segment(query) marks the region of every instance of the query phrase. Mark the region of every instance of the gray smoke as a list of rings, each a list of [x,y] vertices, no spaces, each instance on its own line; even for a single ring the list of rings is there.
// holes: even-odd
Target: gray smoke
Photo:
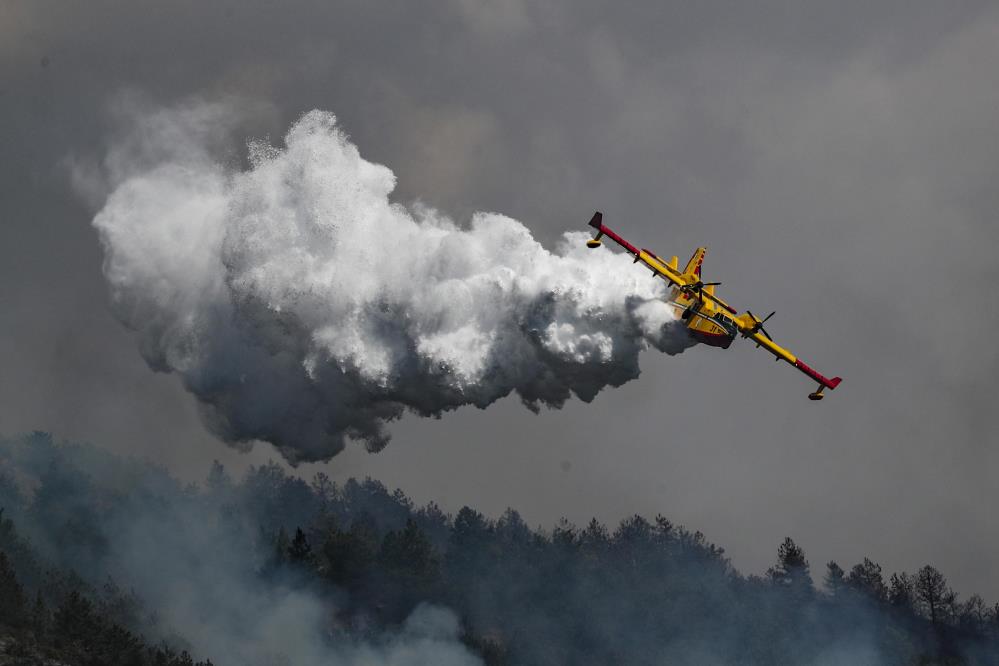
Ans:
[[[605,386],[617,386],[639,375],[638,353],[649,346],[673,355],[691,343],[664,302],[664,284],[633,267],[623,254],[585,249],[581,232],[567,233],[555,253],[542,247],[523,224],[497,213],[476,213],[465,227],[418,203],[408,209],[390,200],[396,178],[388,168],[364,160],[329,112],[311,111],[291,126],[281,146],[251,141],[246,166],[218,151],[235,115],[225,105],[199,105],[135,114],[133,131],[109,150],[104,171],[111,192],[93,222],[105,248],[105,272],[118,318],[137,333],[142,354],[153,369],[177,373],[202,406],[207,424],[229,442],[269,441],[293,462],[331,458],[353,437],[375,451],[387,443],[385,424],[408,410],[429,416],[470,404],[483,408],[515,391],[529,408],[559,407],[573,395],[589,402]]]
[[[261,533],[264,511],[254,511],[255,497],[217,489],[213,492],[177,482],[160,469],[139,461],[118,458],[89,445],[54,445],[50,435],[37,433],[23,438],[0,438],[0,507],[45,559],[37,561],[45,568],[71,569],[98,592],[109,582],[129,594],[117,620],[155,644],[163,640],[224,666],[418,666],[429,663],[444,666],[477,666],[483,662],[460,641],[461,627],[456,614],[446,607],[421,602],[398,627],[375,622],[361,628],[344,608],[346,593],[332,599],[328,587],[315,579],[309,586],[290,574],[266,576],[260,553],[272,550]],[[48,589],[48,578],[35,582]]]

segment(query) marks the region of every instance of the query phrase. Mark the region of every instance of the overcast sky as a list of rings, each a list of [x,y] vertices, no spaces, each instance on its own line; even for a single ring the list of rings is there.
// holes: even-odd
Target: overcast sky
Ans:
[[[388,165],[398,176],[397,202],[426,202],[463,221],[475,210],[499,211],[524,222],[549,247],[566,230],[583,228],[595,208],[625,237],[666,257],[709,245],[704,271],[732,304],[761,313],[777,310],[767,329],[808,363],[845,383],[820,404],[804,398],[814,385],[743,341],[727,351],[697,346],[674,358],[645,352],[641,378],[587,403],[534,415],[510,398],[485,411],[466,409],[434,421],[407,417],[391,427],[395,440],[377,455],[355,446],[325,465],[308,465],[338,478],[369,475],[454,511],[465,503],[495,515],[512,505],[534,524],[661,513],[723,545],[743,572],[762,572],[787,534],[804,546],[819,579],[829,558],[847,567],[867,555],[891,571],[935,563],[960,591],[999,599],[996,404],[999,247],[999,7],[987,2],[550,2],[447,0],[420,2],[63,2],[0,0],[0,433],[42,429],[159,461],[185,477],[201,478],[214,457],[239,470],[275,455],[266,444],[240,454],[209,435],[176,378],[154,373],[141,361],[133,337],[111,317],[92,216],[101,201],[83,198],[71,187],[69,165],[99,158],[117,128],[111,103],[126,91],[165,106],[196,98],[238,98],[247,111],[243,135],[280,137],[295,118],[314,107],[333,111],[366,158]]]

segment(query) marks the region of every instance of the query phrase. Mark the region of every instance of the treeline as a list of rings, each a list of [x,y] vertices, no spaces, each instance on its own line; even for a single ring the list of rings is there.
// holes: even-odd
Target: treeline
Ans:
[[[611,529],[594,520],[581,528],[564,521],[549,530],[531,529],[512,508],[495,520],[466,507],[451,516],[434,504],[418,507],[400,491],[390,492],[374,479],[336,484],[320,472],[309,483],[272,464],[252,468],[237,482],[216,462],[202,486],[181,486],[162,470],[86,447],[54,444],[44,433],[0,443],[0,501],[39,548],[36,557],[15,556],[18,540],[0,541],[15,574],[25,583],[18,617],[45,617],[39,630],[67,641],[82,641],[81,634],[54,621],[60,607],[86,600],[94,617],[125,618],[117,624],[105,619],[89,636],[122,630],[138,641],[138,631],[177,650],[187,645],[176,631],[183,617],[156,617],[160,610],[180,605],[162,576],[211,581],[243,568],[252,587],[230,594],[242,607],[259,592],[268,600],[299,594],[325,608],[312,630],[327,646],[365,639],[404,625],[415,609],[429,603],[452,609],[460,619],[460,640],[488,664],[702,663],[707,664],[999,664],[999,608],[976,595],[961,601],[934,567],[888,575],[870,559],[845,569],[830,561],[817,581],[803,550],[789,538],[778,546],[774,565],[764,574],[745,576],[734,569],[721,548],[663,517],[630,517]],[[56,571],[74,570],[82,590],[69,602],[71,594],[43,592],[38,613],[31,610],[46,577],[32,561],[43,557]],[[230,643],[260,632],[230,627],[213,616],[236,613],[237,605],[219,605],[199,619]],[[145,564],[168,572],[146,579]],[[99,601],[102,584],[108,586],[107,602]],[[229,595],[230,584],[211,596]],[[168,659],[190,659],[175,652]],[[180,562],[167,571],[164,562]]]
[[[140,635],[118,622],[122,617],[129,618],[136,601],[109,581],[102,590],[96,590],[73,573],[45,567],[43,561],[19,535],[12,521],[4,516],[0,508],[0,663],[24,666],[63,663],[85,666],[109,666],[119,664],[131,666],[211,666],[211,661],[195,662],[185,650],[177,650],[165,644],[151,645]],[[26,588],[14,566],[32,583]]]
[[[756,664],[795,663],[932,664],[999,664],[999,605],[988,606],[977,594],[962,603],[938,570],[928,564],[914,574],[895,573],[886,580],[880,565],[866,558],[847,572],[833,561],[826,566],[823,589],[817,589],[805,553],[790,537],[778,546],[775,564],[762,576],[744,576],[732,568],[722,549],[659,515],[651,522],[638,515],[627,519],[611,531],[595,520],[581,529],[564,521],[550,531],[531,530],[513,509],[494,521],[465,506],[452,519],[433,505],[416,509],[402,495],[389,495],[381,484],[370,479],[336,488],[321,481],[312,487],[322,508],[309,528],[276,533],[269,572],[307,576],[310,585],[325,584],[349,591],[353,614],[387,623],[399,622],[416,604],[430,599],[456,609],[468,625],[466,637],[490,663],[578,664],[690,662]],[[361,507],[373,505],[384,520]],[[374,502],[357,502],[358,494]]]

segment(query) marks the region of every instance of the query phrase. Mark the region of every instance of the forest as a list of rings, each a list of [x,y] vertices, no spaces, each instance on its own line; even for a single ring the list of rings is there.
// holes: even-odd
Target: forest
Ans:
[[[802,546],[789,538],[776,545],[773,565],[761,575],[746,575],[735,569],[722,548],[662,515],[628,517],[616,525],[559,523],[548,528],[529,527],[514,508],[492,518],[466,506],[452,514],[432,503],[418,507],[404,494],[370,478],[336,483],[322,472],[307,481],[274,463],[253,467],[238,480],[216,462],[198,484],[183,484],[160,467],[85,444],[59,442],[46,433],[0,438],[0,664],[444,664],[955,664],[999,664],[999,606],[975,595],[959,598],[936,567],[889,574],[873,558],[851,565],[810,563]]]

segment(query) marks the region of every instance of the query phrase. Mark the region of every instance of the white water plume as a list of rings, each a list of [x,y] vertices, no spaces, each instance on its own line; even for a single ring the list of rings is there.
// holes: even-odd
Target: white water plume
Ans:
[[[542,247],[523,224],[497,213],[476,213],[467,225],[459,225],[437,211],[418,205],[407,208],[389,200],[396,178],[387,167],[365,161],[328,112],[312,111],[293,124],[280,147],[252,141],[246,170],[218,161],[214,147],[228,120],[223,106],[200,106],[141,114],[130,137],[111,149],[105,163],[112,191],[93,222],[105,247],[105,268],[118,318],[137,332],[143,356],[154,369],[177,373],[199,401],[211,429],[229,442],[270,441],[292,461],[327,459],[343,449],[345,438],[357,438],[374,451],[387,443],[385,423],[408,411],[432,416],[465,405],[484,407],[515,391],[529,408],[558,407],[573,395],[589,402],[604,386],[617,386],[639,375],[638,353],[649,346],[676,354],[691,343],[664,303],[664,286],[620,253],[586,250],[583,232],[567,233],[555,253]]]

